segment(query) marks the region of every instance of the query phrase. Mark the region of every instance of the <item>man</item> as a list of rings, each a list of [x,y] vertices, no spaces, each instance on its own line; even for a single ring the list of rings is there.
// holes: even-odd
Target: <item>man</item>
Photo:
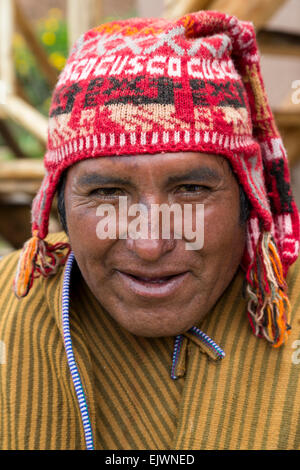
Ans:
[[[216,12],[198,12],[175,21],[137,19],[105,24],[88,32],[78,40],[59,79],[50,109],[48,149],[45,158],[47,172],[32,209],[32,237],[21,252],[12,254],[1,261],[1,296],[0,337],[7,351],[0,370],[1,447],[5,449],[292,449],[300,448],[298,359],[299,323],[299,263],[290,268],[299,255],[299,216],[290,190],[287,160],[263,87],[253,25]],[[56,191],[61,219],[66,233],[47,236],[50,206]],[[163,237],[166,222],[159,223],[171,206],[180,212],[170,220],[170,235]],[[197,237],[204,227],[204,241],[195,247],[191,234]],[[153,206],[163,209],[155,223],[150,216]],[[136,207],[148,214],[137,217]],[[150,236],[158,223],[158,237]],[[121,201],[128,209],[124,217]],[[190,223],[190,232],[181,229]],[[10,290],[14,277],[14,294]]]

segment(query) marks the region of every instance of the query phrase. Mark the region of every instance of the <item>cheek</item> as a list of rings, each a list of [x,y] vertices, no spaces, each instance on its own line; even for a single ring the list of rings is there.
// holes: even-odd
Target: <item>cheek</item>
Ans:
[[[83,206],[81,207],[70,207],[70,210],[67,211],[67,223],[70,234],[70,238],[73,238],[73,241],[85,244],[86,241],[92,241],[96,236],[96,210],[88,209]]]
[[[67,223],[69,232],[69,236],[72,249],[74,251],[76,258],[82,269],[86,270],[88,269],[83,267],[93,263],[97,263],[93,268],[99,269],[102,263],[98,261],[104,259],[106,254],[110,248],[114,241],[109,239],[101,240],[97,237],[96,229],[99,218],[96,214],[96,207],[92,208],[82,207],[74,207],[67,211]]]
[[[225,199],[219,204],[205,209],[204,230],[204,244],[205,252],[216,258],[225,259],[232,256],[233,252],[240,256],[240,252],[243,248],[245,241],[245,229],[239,224],[239,205],[234,198]]]

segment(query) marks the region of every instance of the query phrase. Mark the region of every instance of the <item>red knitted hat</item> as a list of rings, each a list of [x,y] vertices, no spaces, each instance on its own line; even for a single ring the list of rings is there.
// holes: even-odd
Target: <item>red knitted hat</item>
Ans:
[[[261,75],[259,57],[253,24],[217,12],[201,11],[172,22],[162,19],[133,19],[104,24],[87,32],[78,39],[61,74],[55,89],[49,116],[48,148],[45,157],[46,176],[33,204],[32,215],[32,238],[24,246],[15,280],[15,292],[18,297],[26,296],[35,277],[41,274],[47,277],[56,272],[58,266],[65,263],[66,256],[61,254],[65,244],[50,245],[44,240],[48,232],[48,220],[53,197],[63,170],[82,159],[112,155],[155,154],[162,152],[195,151],[222,155],[228,159],[252,206],[247,229],[247,246],[241,263],[246,273],[249,318],[255,334],[264,337],[277,347],[284,341],[289,331],[289,307],[285,279],[289,266],[297,259],[299,247],[299,216],[291,192],[287,156],[270,109]]]

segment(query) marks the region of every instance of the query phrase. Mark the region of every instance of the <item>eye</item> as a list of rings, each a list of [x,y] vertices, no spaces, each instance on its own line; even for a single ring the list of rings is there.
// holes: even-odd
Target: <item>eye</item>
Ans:
[[[122,195],[124,195],[124,191],[122,189],[114,187],[106,187],[104,188],[97,188],[91,191],[90,191],[89,195],[93,196],[97,196],[105,198],[109,198],[118,197]]]
[[[185,185],[181,185],[178,187],[176,192],[183,193],[190,193],[194,194],[195,193],[199,193],[205,191],[209,191],[210,189],[210,187],[202,185],[194,184],[183,184]]]

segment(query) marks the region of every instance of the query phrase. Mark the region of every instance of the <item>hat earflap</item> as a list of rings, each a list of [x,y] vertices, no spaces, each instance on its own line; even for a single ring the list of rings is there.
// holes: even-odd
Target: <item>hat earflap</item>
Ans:
[[[60,266],[64,265],[68,257],[70,251],[70,247],[69,243],[62,243],[50,244],[45,239],[48,233],[49,215],[58,180],[62,171],[50,175],[46,173],[39,191],[34,199],[32,206],[32,236],[24,245],[19,258],[16,274],[14,280],[14,290],[15,294],[18,298],[25,297],[28,293],[32,285],[35,278],[42,276],[47,278],[55,274]]]

